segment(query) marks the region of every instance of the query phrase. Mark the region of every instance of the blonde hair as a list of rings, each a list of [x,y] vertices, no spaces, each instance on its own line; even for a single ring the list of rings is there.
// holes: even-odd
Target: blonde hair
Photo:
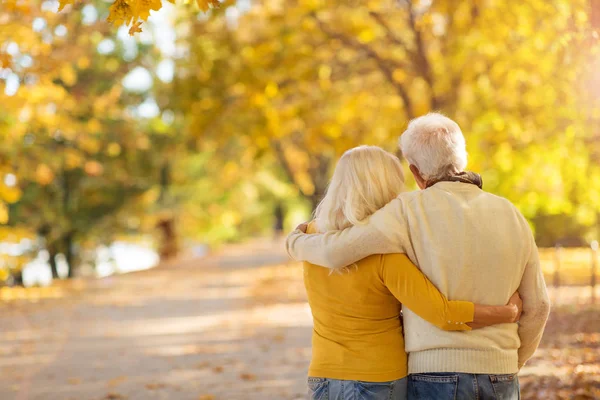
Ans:
[[[317,207],[314,214],[317,229],[321,232],[344,229],[353,225],[362,224],[365,219],[399,195],[403,189],[404,183],[404,177],[399,159],[393,155],[376,146],[359,146],[344,153],[336,166],[334,173],[324,197]]]

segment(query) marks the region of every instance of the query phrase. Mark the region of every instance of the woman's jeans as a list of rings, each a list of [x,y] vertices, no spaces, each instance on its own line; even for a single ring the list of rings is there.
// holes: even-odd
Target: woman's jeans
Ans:
[[[518,376],[516,374],[500,375],[472,374],[460,373],[426,373],[422,374],[411,374],[408,379],[408,399],[421,400],[429,399],[442,400],[518,400],[520,399]]]
[[[405,400],[407,393],[407,378],[388,382],[369,382],[345,380],[339,380],[324,378],[308,377],[308,392],[310,400]]]

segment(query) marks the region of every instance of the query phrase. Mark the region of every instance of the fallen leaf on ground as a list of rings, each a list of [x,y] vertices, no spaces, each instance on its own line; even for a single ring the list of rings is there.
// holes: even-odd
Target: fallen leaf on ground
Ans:
[[[242,373],[240,376],[240,378],[244,380],[251,381],[256,380],[256,375],[249,373]]]
[[[128,377],[124,376],[119,376],[108,381],[108,385],[111,386],[116,386],[126,381]]]
[[[149,390],[157,390],[169,386],[163,383],[149,383],[144,386]]]
[[[201,369],[208,367],[210,364],[211,363],[204,361],[206,362],[201,362],[195,365],[196,368]]]
[[[104,400],[124,400],[128,398],[118,393],[108,393],[104,398]]]

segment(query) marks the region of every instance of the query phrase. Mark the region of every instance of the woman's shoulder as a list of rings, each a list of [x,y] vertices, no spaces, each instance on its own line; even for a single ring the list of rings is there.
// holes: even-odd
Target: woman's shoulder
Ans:
[[[411,261],[406,254],[402,253],[389,253],[391,254],[386,254],[382,255],[382,264],[392,265],[395,264],[412,263]]]

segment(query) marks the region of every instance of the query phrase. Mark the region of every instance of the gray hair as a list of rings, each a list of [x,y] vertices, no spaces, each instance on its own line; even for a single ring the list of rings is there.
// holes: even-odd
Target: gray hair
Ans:
[[[429,114],[413,119],[409,124],[406,130],[399,138],[399,146],[408,162],[418,168],[423,178],[427,180],[438,179],[463,171],[467,164],[467,156],[465,139],[458,124],[449,118],[439,113],[429,113]]]

